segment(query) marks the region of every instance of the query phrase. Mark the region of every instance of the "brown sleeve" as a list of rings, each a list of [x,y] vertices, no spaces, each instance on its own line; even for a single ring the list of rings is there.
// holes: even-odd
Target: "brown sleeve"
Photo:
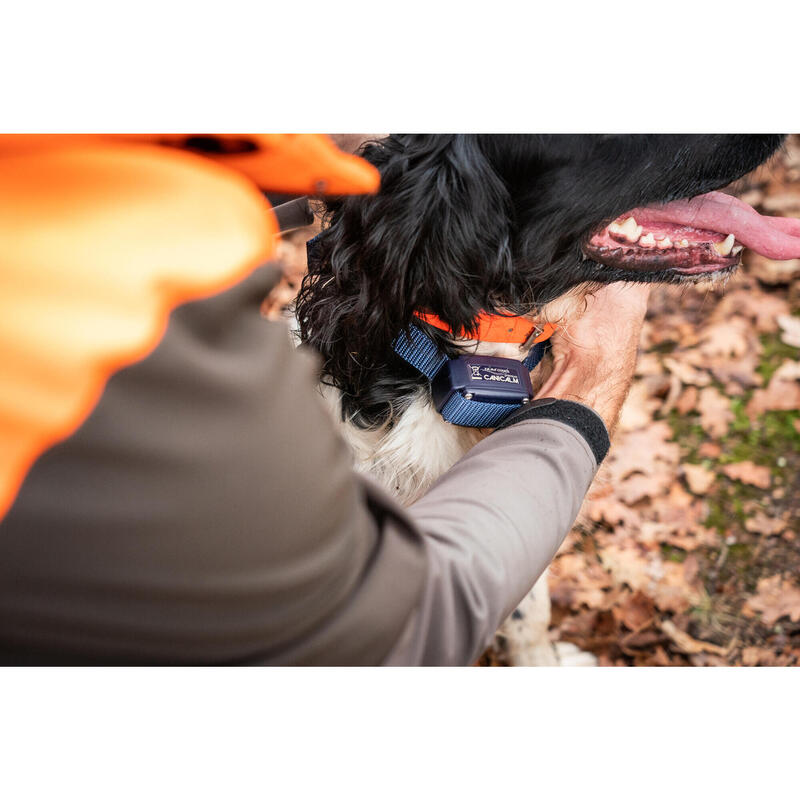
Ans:
[[[272,269],[262,269],[229,292],[176,309],[161,344],[147,359],[114,375],[93,414],[72,437],[44,454],[29,473],[16,502],[0,526],[0,660],[9,663],[215,663],[372,664],[380,662],[395,643],[419,597],[426,569],[422,540],[403,523],[395,524],[392,508],[375,505],[350,468],[350,458],[316,392],[314,359],[292,347],[284,325],[262,320],[258,307],[275,279]]]
[[[469,453],[410,512],[350,470],[350,456],[318,398],[315,359],[293,347],[283,324],[264,321],[258,309],[274,280],[273,270],[262,269],[228,292],[176,309],[161,344],[148,358],[114,375],[94,412],[74,435],[45,453],[30,471],[14,505],[0,524],[0,662],[46,664],[464,664],[475,658],[510,609],[535,582],[568,530],[596,468],[596,459],[579,425],[546,418],[524,420],[495,433]]]
[[[556,418],[542,418],[522,421],[494,433],[476,446],[437,482],[430,492],[410,508],[410,516],[425,542],[428,570],[422,598],[402,637],[384,663],[388,665],[412,664],[455,665],[472,663],[488,645],[500,624],[522,600],[548,565],[571,528],[598,466],[582,419],[579,428]],[[568,411],[558,402],[550,410],[554,417]],[[584,407],[590,416],[589,427],[601,419]]]

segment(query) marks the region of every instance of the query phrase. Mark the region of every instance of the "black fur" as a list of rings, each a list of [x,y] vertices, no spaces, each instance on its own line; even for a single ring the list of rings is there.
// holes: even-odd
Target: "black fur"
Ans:
[[[377,195],[344,198],[327,203],[328,225],[319,239],[318,256],[311,264],[296,305],[302,339],[323,354],[323,379],[342,389],[344,415],[363,427],[381,424],[403,408],[405,398],[427,381],[392,353],[392,340],[408,327],[416,310],[431,310],[456,330],[474,331],[473,321],[482,310],[528,314],[583,282],[643,281],[677,282],[674,272],[624,272],[581,258],[580,242],[593,230],[634,207],[696,195],[722,187],[765,161],[781,143],[778,135],[457,135],[395,135],[365,146],[361,154],[381,171],[381,189]],[[456,348],[438,329],[429,329],[445,352],[457,356]]]

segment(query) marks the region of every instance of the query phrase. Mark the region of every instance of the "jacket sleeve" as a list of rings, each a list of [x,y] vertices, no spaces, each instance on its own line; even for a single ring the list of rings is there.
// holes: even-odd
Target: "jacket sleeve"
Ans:
[[[580,430],[558,419],[560,408],[556,403],[547,410],[554,416],[524,420],[489,436],[469,452],[426,495],[409,509],[410,516],[424,541],[428,568],[422,597],[401,639],[387,658],[385,664],[467,664],[476,660],[497,629],[548,566],[574,521],[598,466],[595,455]]]
[[[293,348],[284,325],[261,319],[258,308],[276,278],[273,270],[263,269],[225,293],[175,309],[160,345],[145,359],[113,375],[92,414],[72,436],[44,453],[31,468],[11,509],[0,524],[0,664],[398,664],[469,663],[545,567],[568,530],[597,466],[590,445],[574,424],[553,418],[522,419],[479,444],[409,511],[398,506],[388,495],[352,471],[350,454],[318,397],[316,359]]]

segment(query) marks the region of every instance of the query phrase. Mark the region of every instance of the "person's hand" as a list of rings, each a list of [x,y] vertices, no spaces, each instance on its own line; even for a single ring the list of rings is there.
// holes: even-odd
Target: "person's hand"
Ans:
[[[559,329],[552,337],[553,370],[537,394],[537,398],[551,397],[579,402],[589,406],[602,417],[610,434],[616,424],[619,413],[632,381],[641,329],[645,317],[650,290],[650,284],[632,284],[614,283],[602,287],[586,298],[586,311],[578,318]]]

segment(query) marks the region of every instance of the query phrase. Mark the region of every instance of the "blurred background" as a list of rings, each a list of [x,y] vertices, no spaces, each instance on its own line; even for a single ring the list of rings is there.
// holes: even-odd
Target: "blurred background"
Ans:
[[[800,260],[777,263],[745,251],[743,268],[724,286],[654,287],[635,380],[610,451],[576,524],[550,568],[550,587],[553,604],[552,637],[596,653],[600,665],[800,665]],[[764,214],[800,217],[800,136],[792,135],[777,158],[728,189]],[[319,230],[319,222],[284,236],[278,251],[285,277],[264,305],[265,316],[287,317],[306,268],[305,242]],[[353,152],[367,135],[332,135],[342,148]],[[502,663],[491,651],[481,661],[488,665]]]

